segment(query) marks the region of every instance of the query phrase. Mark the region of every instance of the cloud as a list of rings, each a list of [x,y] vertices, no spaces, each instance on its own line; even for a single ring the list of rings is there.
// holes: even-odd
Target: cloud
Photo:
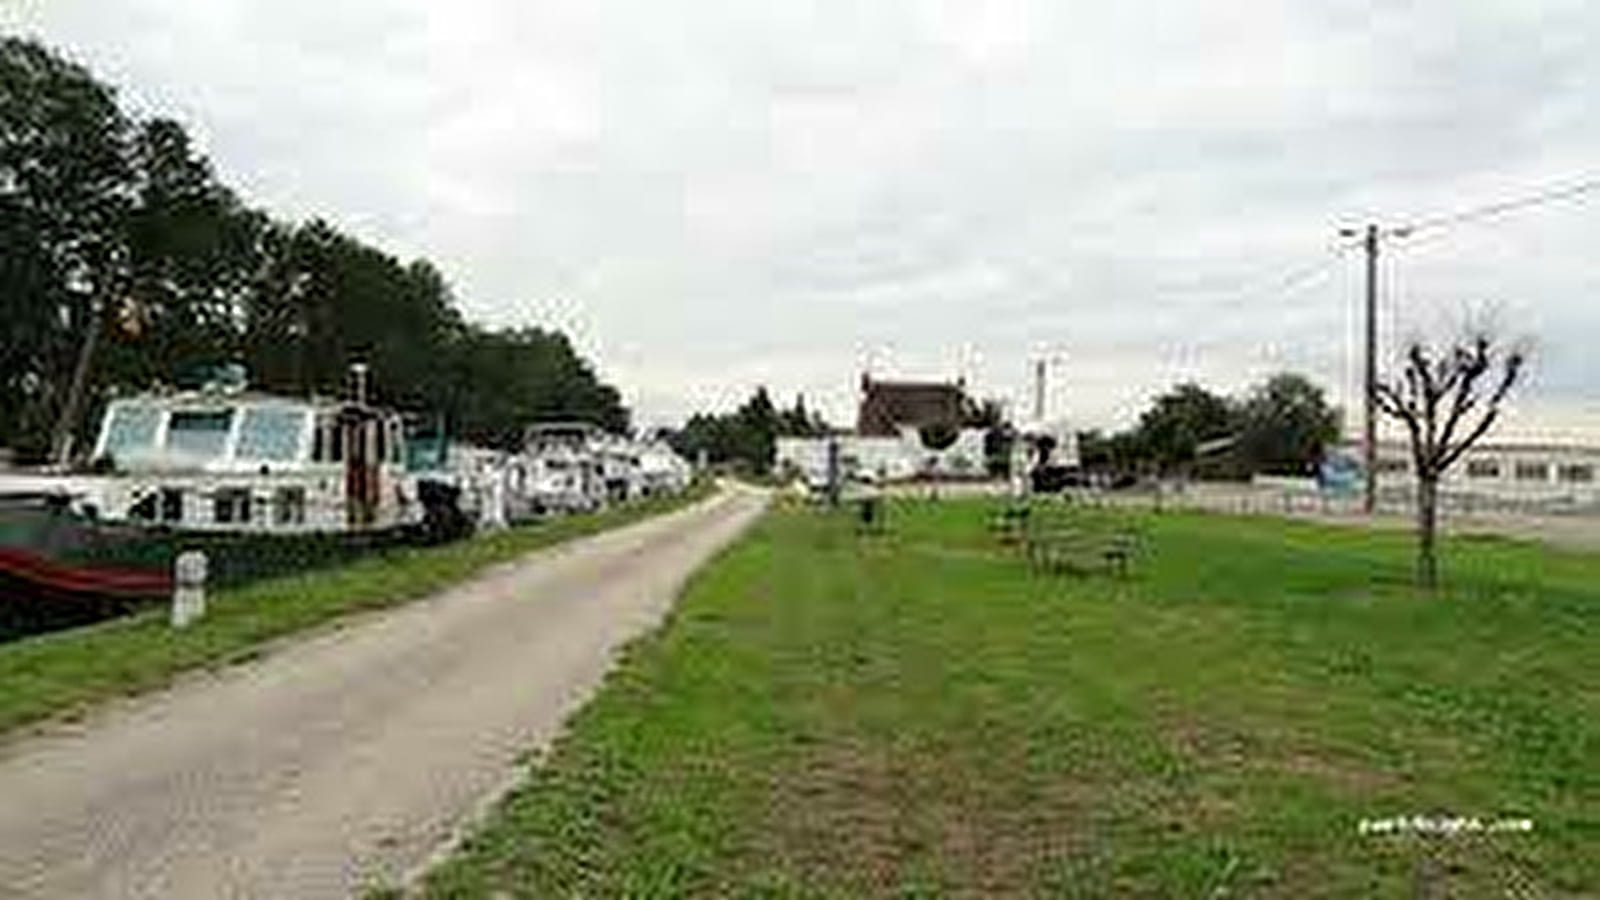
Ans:
[[[389,2],[58,0],[23,7],[24,25],[82,58],[149,109],[177,115],[199,133],[225,175],[254,201],[289,216],[322,214],[393,250],[438,260],[473,316],[499,324],[532,322],[566,328],[653,422],[709,404],[731,406],[760,380],[782,397],[803,390],[839,422],[853,419],[852,390],[863,363],[939,377],[967,365],[983,392],[1025,398],[1029,355],[1048,345],[1065,353],[1057,401],[1086,423],[1126,422],[1151,393],[1184,376],[1233,389],[1279,366],[1309,370],[1347,401],[1353,386],[1359,259],[1333,255],[1337,227],[1374,218],[1393,223],[1519,194],[1555,180],[1600,172],[1600,131],[1587,110],[1600,76],[1600,12],[1577,0],[1501,0],[1469,4],[1122,3],[1072,7],[1047,0],[880,0],[871,4],[630,3],[613,0]],[[1586,250],[1596,205],[1572,202],[1462,228],[1385,256],[1387,341],[1471,303],[1499,304],[1513,328],[1539,341],[1538,403],[1581,411],[1600,403],[1600,372],[1584,341],[1600,327],[1600,267]],[[1328,270],[1283,290],[1284,276],[1325,259]]]

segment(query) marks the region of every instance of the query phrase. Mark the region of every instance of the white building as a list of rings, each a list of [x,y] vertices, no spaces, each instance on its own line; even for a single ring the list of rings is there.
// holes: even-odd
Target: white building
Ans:
[[[924,446],[919,429],[903,425],[895,437],[846,435],[807,438],[781,437],[776,441],[775,466],[778,472],[796,474],[811,484],[820,485],[827,483],[830,445],[837,442],[841,476],[848,478],[868,478],[879,481],[902,481],[920,477],[937,478],[981,478],[985,473],[985,429],[972,428],[959,430],[954,441],[942,450]]]
[[[1600,484],[1595,480],[1600,471],[1600,445],[1573,441],[1512,436],[1506,439],[1484,440],[1472,448],[1446,472],[1440,484],[1441,493],[1460,496],[1478,496],[1490,499],[1585,506],[1600,503]],[[1409,492],[1416,486],[1409,442],[1384,438],[1379,442],[1376,468],[1380,490]],[[1353,441],[1341,445],[1342,452],[1359,460],[1361,446]]]

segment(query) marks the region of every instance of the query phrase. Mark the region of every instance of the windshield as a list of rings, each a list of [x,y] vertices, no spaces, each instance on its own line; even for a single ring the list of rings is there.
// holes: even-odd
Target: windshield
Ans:
[[[160,420],[160,409],[144,404],[120,404],[113,407],[109,415],[104,448],[106,454],[115,457],[154,449],[155,439]]]
[[[306,409],[278,406],[257,406],[245,408],[236,453],[237,458],[282,461],[294,460],[299,454],[300,444],[309,413]]]
[[[234,411],[230,409],[218,411],[174,411],[171,416],[166,445],[169,452],[205,459],[220,456],[224,450]]]

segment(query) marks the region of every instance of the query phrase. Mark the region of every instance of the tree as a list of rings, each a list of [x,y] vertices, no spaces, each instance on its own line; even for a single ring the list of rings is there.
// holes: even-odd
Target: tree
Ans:
[[[756,474],[763,474],[769,472],[775,456],[775,445],[779,422],[777,412],[765,387],[758,387],[753,395],[735,414],[734,450],[736,456],[745,461]]]
[[[1437,351],[1416,340],[1407,347],[1401,378],[1376,384],[1376,401],[1384,413],[1404,423],[1409,437],[1417,491],[1418,579],[1422,586],[1431,590],[1437,585],[1438,567],[1436,548],[1438,488],[1441,477],[1477,441],[1487,433],[1499,416],[1501,405],[1520,376],[1527,358],[1521,350],[1497,346],[1489,336],[1481,334]]]
[[[1302,375],[1284,372],[1273,376],[1252,391],[1240,406],[1238,456],[1245,473],[1260,472],[1285,475],[1303,475],[1314,471],[1322,458],[1324,447],[1338,438],[1339,418],[1337,411],[1327,404],[1323,391]]]
[[[33,41],[0,37],[0,322],[0,442],[35,460],[52,446],[58,454],[87,429],[93,401],[115,390],[145,390],[157,383],[198,386],[218,364],[244,361],[255,387],[286,394],[339,394],[351,361],[372,365],[374,400],[406,409],[445,413],[454,432],[469,440],[515,448],[529,422],[555,418],[583,419],[612,431],[627,431],[630,417],[616,389],[604,383],[561,333],[534,328],[486,330],[465,323],[443,274],[425,260],[403,262],[319,219],[292,226],[246,206],[223,185],[177,121],[138,120],[119,109],[114,91],[86,71]]]
[[[38,453],[48,441],[59,454],[70,442],[91,374],[89,362],[107,319],[117,314],[126,283],[125,223],[135,184],[129,151],[130,120],[117,108],[113,91],[83,69],[30,40],[0,37],[0,231],[6,238],[0,289],[8,334],[4,356],[6,387],[0,406],[11,408],[26,451]]]
[[[828,426],[819,414],[806,408],[804,396],[797,394],[795,404],[792,408],[778,411],[777,433],[783,436],[804,437],[822,436],[828,433]]]
[[[797,397],[794,408],[781,410],[775,408],[765,387],[758,387],[747,401],[732,413],[721,415],[698,413],[690,417],[681,428],[667,432],[666,439],[676,452],[688,458],[696,458],[703,452],[708,461],[714,463],[733,462],[756,474],[765,474],[770,471],[775,458],[777,436],[819,437],[829,434],[830,428],[820,415],[806,409],[803,397]]]
[[[1233,404],[1225,397],[1213,393],[1194,383],[1181,383],[1167,393],[1157,397],[1152,407],[1141,415],[1136,431],[1138,443],[1160,470],[1169,471],[1194,463],[1196,446],[1203,442],[1227,436],[1236,430],[1238,418]]]

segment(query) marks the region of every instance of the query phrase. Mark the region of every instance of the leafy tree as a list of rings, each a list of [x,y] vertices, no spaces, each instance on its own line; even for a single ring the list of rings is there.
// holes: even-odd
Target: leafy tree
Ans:
[[[445,278],[426,260],[403,262],[318,220],[291,226],[245,206],[221,183],[178,123],[161,119],[138,122],[118,109],[112,89],[32,40],[0,38],[0,313],[8,326],[0,346],[0,441],[35,456],[90,426],[89,405],[110,390],[141,390],[156,382],[192,384],[217,364],[243,360],[256,386],[285,394],[339,394],[352,360],[372,365],[374,399],[409,409],[448,412],[452,425],[467,438],[514,447],[529,421],[572,417],[624,432],[630,419],[617,390],[603,383],[561,334],[534,328],[492,331],[465,324]]]
[[[1161,471],[1170,471],[1194,463],[1196,447],[1203,442],[1227,436],[1237,428],[1238,418],[1234,405],[1225,397],[1213,393],[1193,382],[1179,384],[1167,393],[1157,397],[1152,407],[1141,415],[1136,431],[1138,441],[1145,454]]]
[[[687,458],[697,458],[702,452],[711,463],[733,463],[757,474],[769,474],[775,457],[777,436],[817,437],[827,435],[831,430],[821,416],[805,409],[803,397],[797,397],[794,407],[784,410],[774,408],[766,387],[758,387],[747,401],[732,413],[721,415],[698,413],[690,417],[681,428],[667,433],[666,438],[676,451]]]
[[[1338,438],[1340,416],[1326,401],[1323,391],[1302,375],[1291,373],[1279,373],[1251,391],[1239,408],[1239,441],[1236,452],[1245,471],[1287,475],[1302,475],[1312,473],[1322,458],[1324,447]]]
[[[91,372],[87,360],[107,319],[115,314],[127,282],[125,224],[135,182],[127,148],[132,124],[117,107],[112,90],[94,80],[84,69],[57,56],[33,41],[4,36],[0,41],[0,230],[7,238],[5,265],[0,265],[0,292],[9,335],[0,360],[6,374],[1,405],[13,411],[11,426],[22,431],[24,452],[42,452],[51,421],[58,423],[49,439],[62,450],[72,436],[72,426]]]
[[[780,419],[765,387],[758,387],[750,399],[735,413],[736,429],[734,433],[735,454],[748,463],[755,473],[762,474],[769,472],[775,455],[775,443]]]
[[[826,435],[828,428],[820,414],[807,409],[803,395],[797,395],[794,407],[778,411],[778,434],[785,436],[806,437]]]
[[[1527,361],[1523,351],[1497,346],[1491,337],[1481,334],[1438,351],[1419,342],[1412,342],[1405,352],[1406,361],[1401,377],[1376,385],[1376,399],[1383,412],[1403,423],[1409,436],[1417,491],[1418,581],[1429,590],[1438,584],[1438,564],[1436,548],[1438,487],[1441,477],[1472,445],[1487,433],[1499,416],[1501,405],[1518,379]]]

